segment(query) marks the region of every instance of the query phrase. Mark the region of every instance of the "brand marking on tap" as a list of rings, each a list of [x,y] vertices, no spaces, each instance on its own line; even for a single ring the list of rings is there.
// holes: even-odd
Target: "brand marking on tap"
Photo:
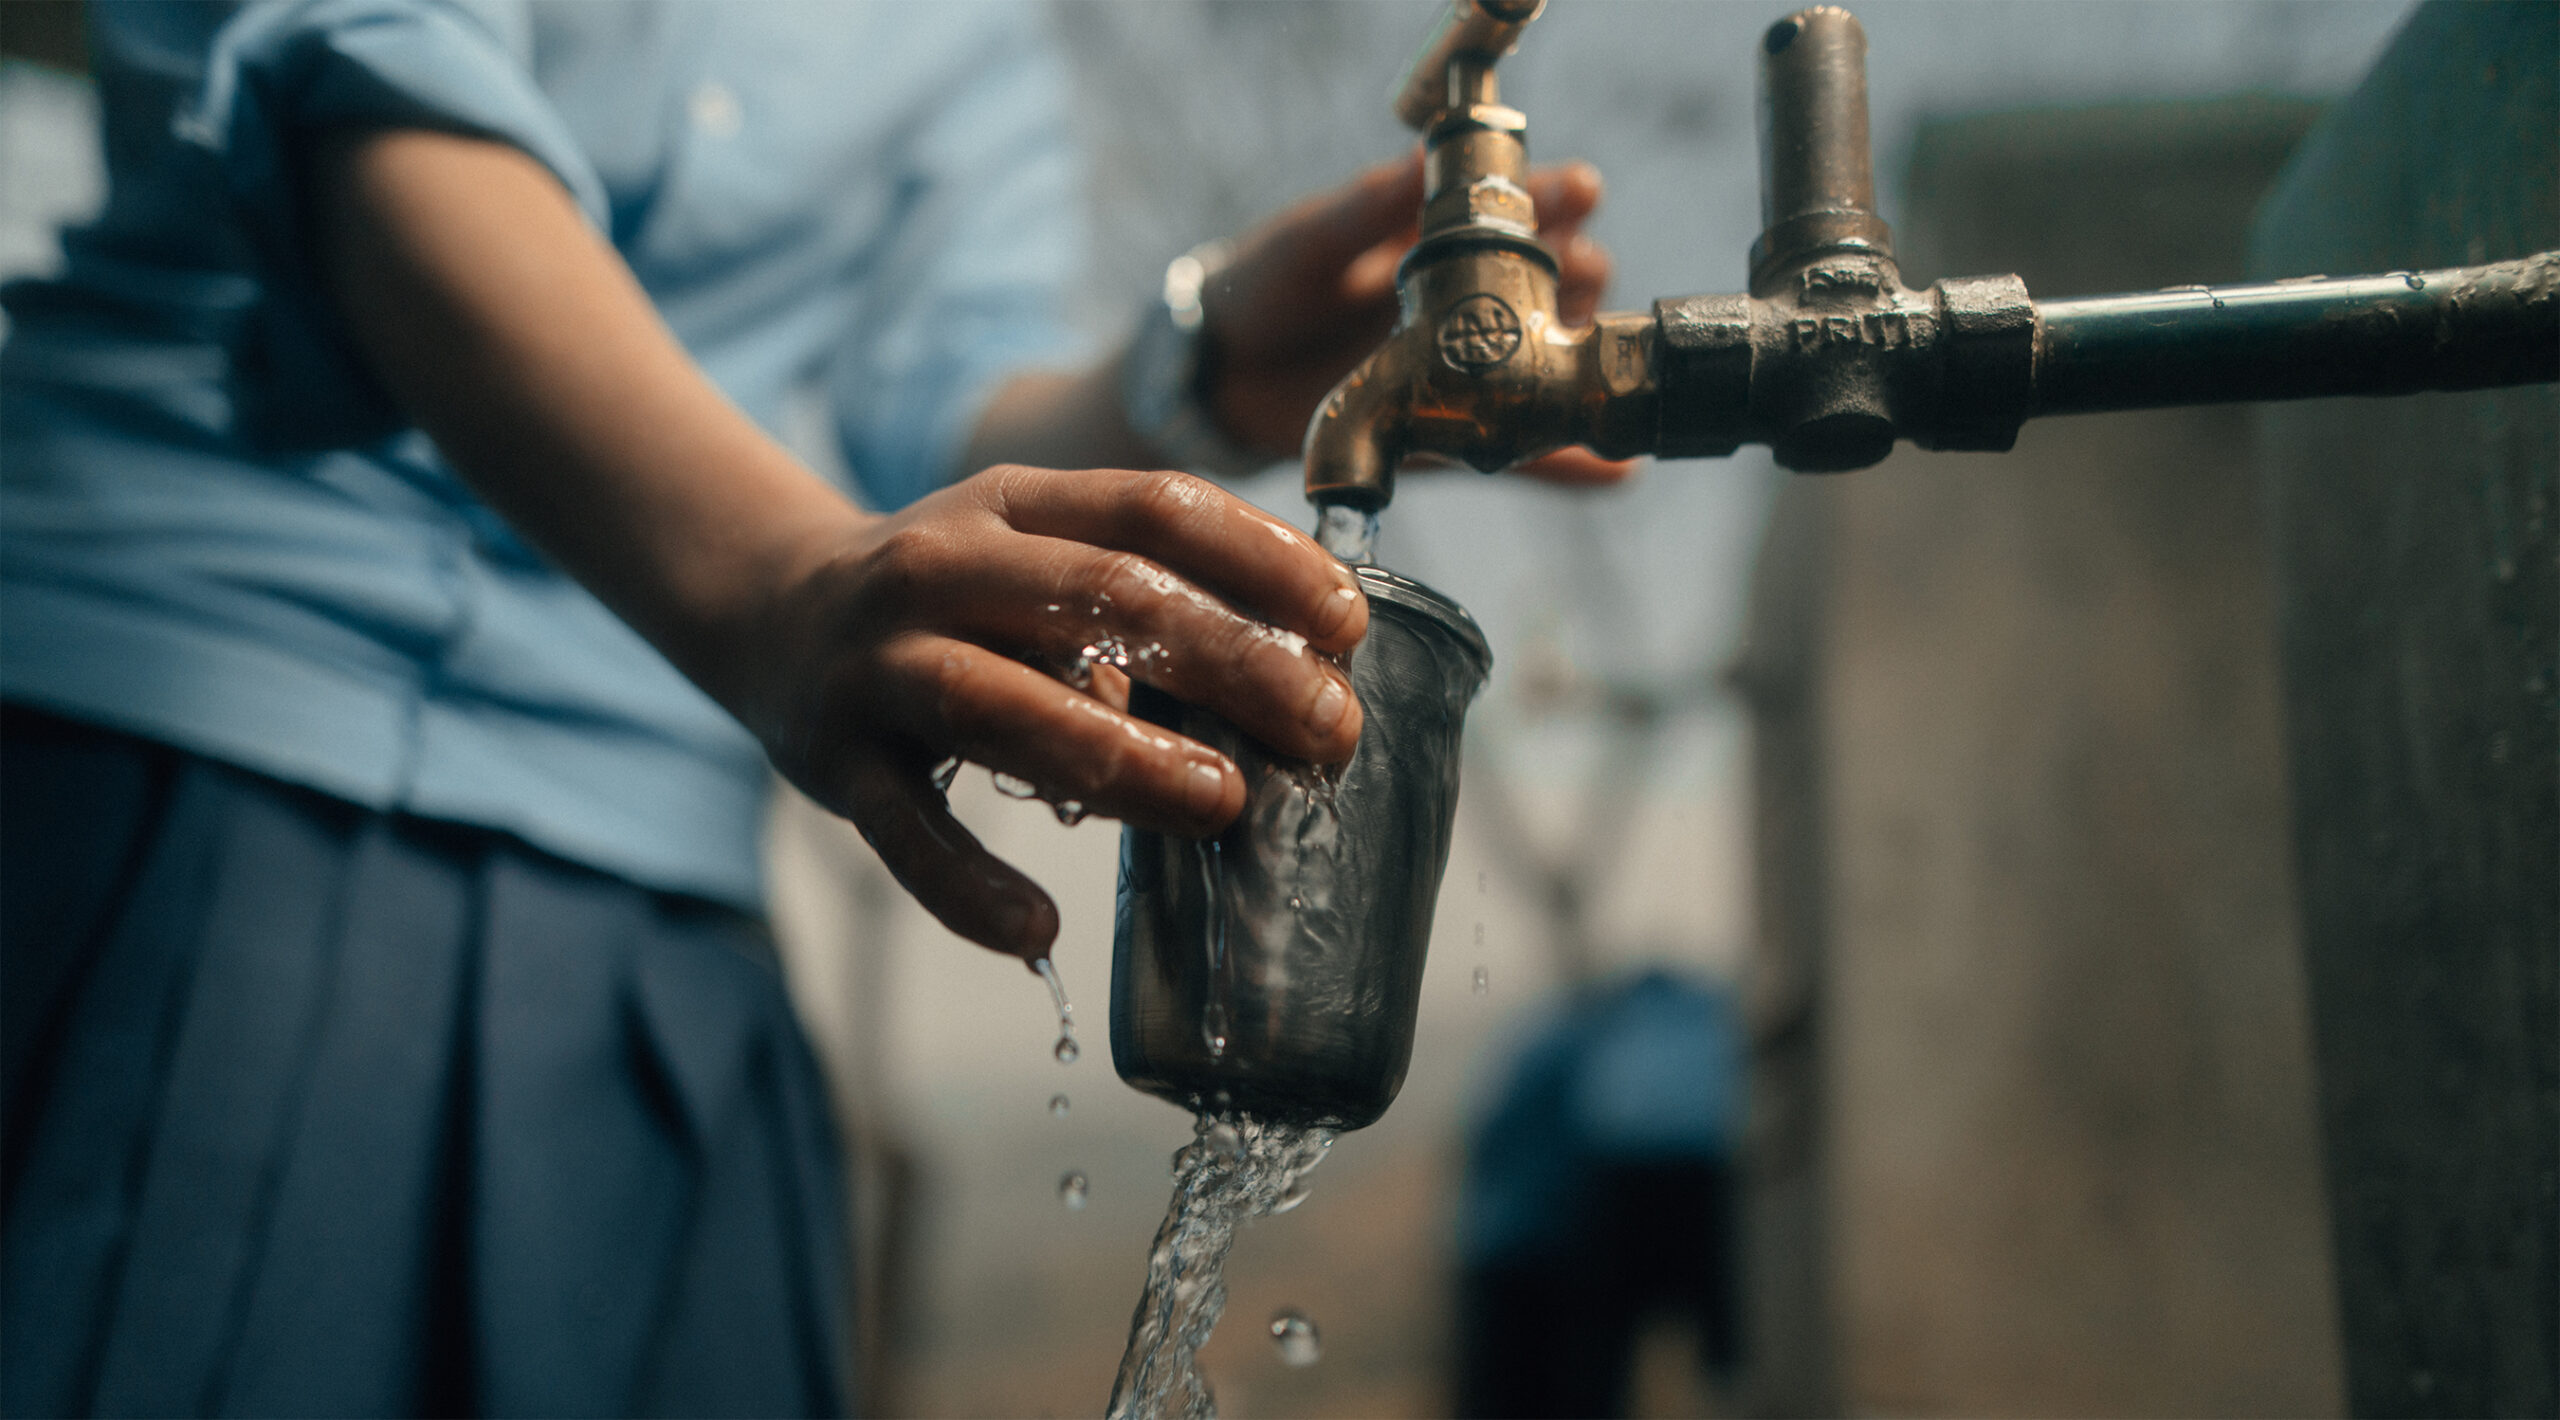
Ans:
[[[1904,347],[1912,343],[1908,316],[1902,311],[1879,311],[1863,313],[1797,317],[1789,323],[1790,335],[1798,348],[1808,351],[1818,350],[1828,345],[1852,344],[1886,348]]]
[[[1522,341],[1522,325],[1515,311],[1499,297],[1481,292],[1460,302],[1443,318],[1436,334],[1436,343],[1444,359],[1454,367],[1469,373],[1500,366],[1516,352]]]

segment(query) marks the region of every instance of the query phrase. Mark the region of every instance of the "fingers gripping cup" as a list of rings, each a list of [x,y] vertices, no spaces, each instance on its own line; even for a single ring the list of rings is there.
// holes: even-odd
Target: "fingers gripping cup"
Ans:
[[[1355,568],[1371,607],[1370,631],[1346,663],[1365,718],[1353,759],[1334,777],[1274,755],[1218,717],[1141,686],[1133,695],[1133,711],[1229,754],[1247,778],[1247,807],[1221,838],[1199,841],[1124,829],[1110,1003],[1110,1037],[1116,1071],[1133,1086],[1186,1107],[1242,1110],[1267,1120],[1351,1130],[1374,1122],[1395,1098],[1409,1064],[1430,927],[1452,837],[1464,714],[1490,671],[1490,649],[1470,614],[1435,591],[1381,568]]]

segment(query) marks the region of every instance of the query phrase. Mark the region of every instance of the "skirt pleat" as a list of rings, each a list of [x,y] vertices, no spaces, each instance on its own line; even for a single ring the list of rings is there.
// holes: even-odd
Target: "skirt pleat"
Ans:
[[[11,858],[0,866],[9,1009],[6,1220],[0,1228],[0,1410],[13,1414],[801,1414],[834,1412],[845,1392],[842,1212],[826,1104],[760,929],[732,912],[661,895],[552,859],[501,835],[367,811],[162,748],[9,709],[0,779]]]

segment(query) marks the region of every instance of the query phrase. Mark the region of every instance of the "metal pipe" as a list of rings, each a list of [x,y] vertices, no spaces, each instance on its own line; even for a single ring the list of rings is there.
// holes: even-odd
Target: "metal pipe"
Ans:
[[[1761,47],[1758,123],[1762,178],[1763,233],[1752,249],[1752,286],[1757,295],[1794,265],[1824,252],[1850,248],[1890,257],[1890,232],[1876,215],[1864,65],[1866,42],[1862,26],[1847,10],[1818,5],[1781,19],[1765,33]]]
[[[2030,414],[2043,415],[2341,395],[2386,395],[2495,387],[2560,379],[2560,252],[2470,268],[2221,287],[2194,286],[2147,293],[2037,302],[2039,330]]]
[[[1522,31],[1540,13],[1546,0],[1452,0],[1391,96],[1394,113],[1406,126],[1426,130],[1436,117],[1452,107],[1450,65],[1464,57],[1480,61],[1485,69],[1517,47]]]

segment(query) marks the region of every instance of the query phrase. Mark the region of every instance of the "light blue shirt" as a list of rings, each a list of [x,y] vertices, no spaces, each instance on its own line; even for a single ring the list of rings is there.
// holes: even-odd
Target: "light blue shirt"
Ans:
[[[313,279],[300,222],[309,136],[333,125],[408,125],[488,135],[545,163],[618,249],[703,370],[751,416],[775,429],[795,389],[823,389],[846,460],[873,506],[910,502],[945,477],[984,399],[1007,372],[1083,354],[1063,310],[1082,258],[1081,175],[1069,125],[1067,75],[1035,9],[1012,5],[313,0],[228,6],[126,2],[89,7],[111,187],[102,217],[66,237],[63,275],[6,292],[11,337],[0,353],[0,695],[179,746],[364,805],[489,827],[640,884],[758,907],[763,760],[747,735],[583,590],[551,568],[466,490],[363,372]]]

